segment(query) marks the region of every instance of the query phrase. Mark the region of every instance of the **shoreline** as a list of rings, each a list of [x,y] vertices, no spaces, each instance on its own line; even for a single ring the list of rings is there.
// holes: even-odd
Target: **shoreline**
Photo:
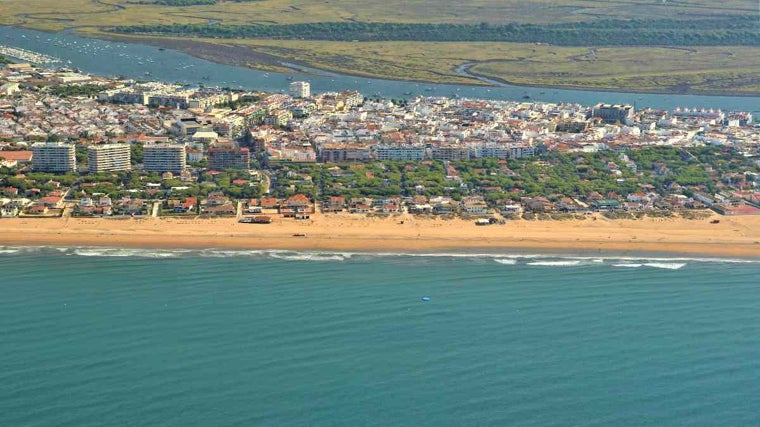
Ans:
[[[406,216],[386,218],[369,218],[344,214],[331,215],[316,215],[308,221],[277,219],[271,224],[240,224],[235,218],[199,219],[156,218],[116,220],[96,218],[71,218],[43,219],[5,218],[0,221],[0,235],[3,246],[99,247],[104,248],[271,250],[371,253],[451,253],[544,252],[595,255],[639,256],[656,254],[660,256],[684,255],[755,260],[760,258],[760,217],[721,217],[721,224],[710,224],[708,220],[660,219],[622,220],[510,221],[505,225],[476,226],[473,222],[460,220],[423,219]]]

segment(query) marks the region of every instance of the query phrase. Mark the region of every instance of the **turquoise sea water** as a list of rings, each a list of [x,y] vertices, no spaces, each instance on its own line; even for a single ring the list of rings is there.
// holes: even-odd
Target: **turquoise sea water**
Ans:
[[[760,263],[670,258],[579,257],[543,255],[380,255],[267,251],[162,251],[84,248],[4,248],[0,248],[0,426],[198,425],[327,426],[505,426],[509,425],[570,426],[757,425],[760,405]]]

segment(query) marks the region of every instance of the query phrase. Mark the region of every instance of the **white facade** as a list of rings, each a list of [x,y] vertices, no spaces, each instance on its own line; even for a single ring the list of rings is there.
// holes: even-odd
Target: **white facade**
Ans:
[[[425,157],[425,147],[421,145],[379,145],[375,147],[375,155],[378,160],[423,160]]]
[[[33,151],[33,169],[36,171],[62,173],[76,171],[76,164],[75,145],[61,142],[39,142],[32,145]]]
[[[186,147],[183,145],[157,144],[145,145],[143,149],[144,158],[143,161],[144,170],[158,172],[172,172],[179,173],[186,169]]]
[[[310,89],[310,83],[305,81],[296,81],[289,84],[289,92],[292,97],[297,98],[308,98],[311,96]]]
[[[127,144],[106,144],[102,145],[95,145],[88,147],[87,151],[88,161],[88,169],[89,173],[95,173],[111,171],[126,171],[131,170],[131,157],[130,146]]]

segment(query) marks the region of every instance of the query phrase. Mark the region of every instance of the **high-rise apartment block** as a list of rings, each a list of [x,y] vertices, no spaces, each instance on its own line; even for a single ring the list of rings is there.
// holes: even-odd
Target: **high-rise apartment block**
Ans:
[[[111,144],[95,145],[89,146],[87,150],[88,164],[88,169],[89,173],[94,173],[114,171],[126,171],[131,170],[131,156],[130,145],[121,143],[123,144]]]
[[[186,149],[185,145],[166,144],[149,144],[144,146],[143,151],[143,166],[145,171],[162,172],[169,172],[180,173],[186,169]]]
[[[309,98],[311,93],[310,90],[310,83],[305,81],[298,81],[290,83],[289,88],[289,92],[292,97],[297,98]]]
[[[231,169],[250,169],[250,150],[247,148],[242,148],[234,146],[219,146],[208,149],[208,156],[209,168],[218,170]]]
[[[32,145],[33,153],[32,163],[34,171],[61,173],[71,172],[76,170],[76,162],[75,145],[61,142],[39,142]]]
[[[601,103],[594,106],[591,113],[591,117],[599,117],[606,123],[614,124],[619,122],[625,124],[632,120],[634,113],[634,108],[630,105],[621,105],[601,104]]]

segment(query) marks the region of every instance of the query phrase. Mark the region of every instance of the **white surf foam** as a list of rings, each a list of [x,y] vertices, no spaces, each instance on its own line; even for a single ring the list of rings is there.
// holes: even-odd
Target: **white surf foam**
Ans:
[[[527,263],[527,265],[536,266],[547,266],[562,267],[566,267],[577,266],[581,264],[581,261],[577,260],[560,260],[556,261],[536,261]]]
[[[302,252],[290,250],[268,249],[255,250],[211,248],[207,249],[147,249],[74,246],[70,247],[36,246],[0,246],[0,254],[30,253],[49,251],[56,251],[67,255],[115,257],[172,258],[183,256],[220,257],[267,257],[294,260],[315,261],[343,261],[353,259],[365,261],[369,259],[379,258],[400,259],[398,258],[421,259],[429,258],[434,259],[448,258],[454,260],[491,260],[504,265],[523,264],[534,266],[551,266],[608,265],[614,267],[626,267],[631,268],[645,266],[653,268],[678,269],[689,263],[745,263],[760,264],[760,260],[749,259],[695,257],[673,256],[674,257],[634,255],[577,255],[557,253],[483,253],[429,252],[425,253],[411,252],[334,252],[306,251]]]
[[[206,250],[202,250],[197,254],[203,257],[217,258],[238,257],[263,257],[274,251],[258,250],[231,250],[211,249]]]
[[[340,254],[316,253],[270,253],[269,256],[273,258],[290,261],[343,261],[347,258]]]
[[[72,252],[74,255],[88,257],[129,257],[152,258],[175,258],[181,254],[170,251],[143,249],[125,249],[103,248],[75,248]]]
[[[620,264],[612,264],[613,267],[630,268],[636,268],[644,266],[642,265],[644,264],[636,263],[622,263]]]
[[[688,264],[684,263],[661,263],[657,262],[659,263],[645,263],[644,265],[648,267],[665,269],[676,270],[682,268],[686,265]]]

